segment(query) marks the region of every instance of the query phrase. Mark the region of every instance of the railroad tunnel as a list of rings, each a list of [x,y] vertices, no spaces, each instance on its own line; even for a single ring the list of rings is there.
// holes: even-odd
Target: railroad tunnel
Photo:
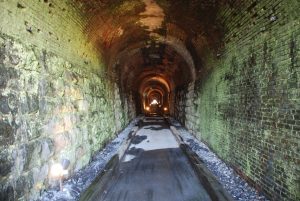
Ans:
[[[98,152],[104,149],[133,120],[139,117],[160,116],[173,118],[199,140],[203,142],[238,175],[269,200],[300,200],[300,53],[300,5],[299,0],[180,0],[63,0],[1,0],[0,6],[0,200],[38,200],[42,193],[51,187],[50,173],[52,165],[66,158],[69,162],[69,173],[66,179],[75,175],[90,163]]]

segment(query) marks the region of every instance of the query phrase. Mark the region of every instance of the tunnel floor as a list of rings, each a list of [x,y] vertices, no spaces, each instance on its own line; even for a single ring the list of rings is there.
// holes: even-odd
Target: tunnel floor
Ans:
[[[168,126],[161,117],[148,117],[144,119],[144,124],[136,134],[123,157],[111,174],[109,173],[103,176],[105,177],[90,186],[80,200],[105,201],[130,201],[134,200],[139,201],[188,201],[211,201],[210,197],[203,187],[184,153],[180,148],[174,136],[170,131]]]
[[[58,186],[47,190],[41,196],[39,200],[44,201],[65,201],[88,200],[125,200],[146,201],[150,200],[157,201],[162,200],[167,201],[188,200],[192,201],[203,200],[210,200],[190,165],[186,156],[181,150],[175,138],[162,118],[140,116],[132,121],[123,131],[102,150],[94,156],[91,162],[84,168],[78,171],[71,177],[64,181],[63,191],[59,191]],[[202,142],[197,139],[178,122],[174,119],[170,117],[168,121],[178,132],[183,144],[187,146],[196,154],[209,170],[217,179],[228,193],[232,196],[234,200],[255,201],[269,201],[252,187],[221,160]],[[123,157],[119,161],[117,156],[122,146],[131,136],[137,124],[141,127],[133,138],[129,146]]]

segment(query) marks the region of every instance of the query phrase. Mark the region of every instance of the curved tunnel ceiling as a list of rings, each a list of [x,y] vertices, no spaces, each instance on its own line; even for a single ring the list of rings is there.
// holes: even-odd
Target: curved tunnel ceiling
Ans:
[[[129,1],[123,0],[112,1],[108,0],[76,0],[83,9],[83,14],[86,18],[87,22],[86,33],[89,39],[97,49],[105,62],[107,67],[106,71],[112,78],[116,80],[125,91],[133,91],[141,93],[145,89],[147,84],[154,83],[146,81],[160,78],[159,84],[164,87],[168,88],[168,91],[172,91],[178,86],[184,85],[199,78],[205,69],[201,58],[206,56],[208,48],[212,51],[217,51],[215,47],[219,46],[221,36],[221,32],[216,19],[216,15],[219,5],[222,1],[207,0],[205,1],[196,1],[188,0],[184,1],[164,0],[133,0]]]
[[[139,92],[142,93],[148,88],[154,86],[158,86],[164,91],[167,93],[170,93],[171,89],[170,83],[167,82],[165,78],[157,76],[155,77],[148,76],[150,77],[146,78],[145,78],[141,80],[143,82],[139,83],[140,89],[139,87]]]

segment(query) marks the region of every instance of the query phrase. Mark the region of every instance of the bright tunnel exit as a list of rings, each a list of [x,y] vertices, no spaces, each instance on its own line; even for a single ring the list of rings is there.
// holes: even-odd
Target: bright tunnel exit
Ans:
[[[142,104],[142,110],[145,115],[165,115],[169,114],[170,100],[170,87],[168,83],[164,78],[156,76],[157,77],[149,77],[143,80],[140,89],[140,95]]]

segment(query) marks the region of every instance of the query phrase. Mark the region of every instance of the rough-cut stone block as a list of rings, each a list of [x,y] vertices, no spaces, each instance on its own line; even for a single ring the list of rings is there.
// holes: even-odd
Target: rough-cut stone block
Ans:
[[[4,183],[0,183],[0,200],[7,201],[14,201],[15,199],[15,194],[13,186],[9,185],[7,185]]]
[[[53,142],[50,138],[46,138],[48,139],[41,140],[41,144],[42,148],[41,147],[41,152],[40,156],[41,160],[46,161],[54,154],[54,147]]]
[[[33,178],[32,174],[25,174],[27,175],[23,175],[17,179],[15,189],[17,198],[20,198],[25,196],[23,195],[29,193],[30,190],[33,186]]]
[[[11,68],[6,68],[0,65],[0,89],[4,89],[6,86],[9,80],[16,78],[17,78],[17,71]]]
[[[2,96],[0,96],[0,112],[4,114],[8,114],[10,111],[10,109],[8,103],[8,97]]]
[[[13,144],[15,140],[14,131],[13,127],[6,121],[4,121],[0,119],[0,146],[4,146]]]
[[[11,155],[11,153],[6,149],[2,149],[0,153],[0,176],[4,177],[8,175],[11,171],[11,167],[12,168],[14,163],[13,162]]]

